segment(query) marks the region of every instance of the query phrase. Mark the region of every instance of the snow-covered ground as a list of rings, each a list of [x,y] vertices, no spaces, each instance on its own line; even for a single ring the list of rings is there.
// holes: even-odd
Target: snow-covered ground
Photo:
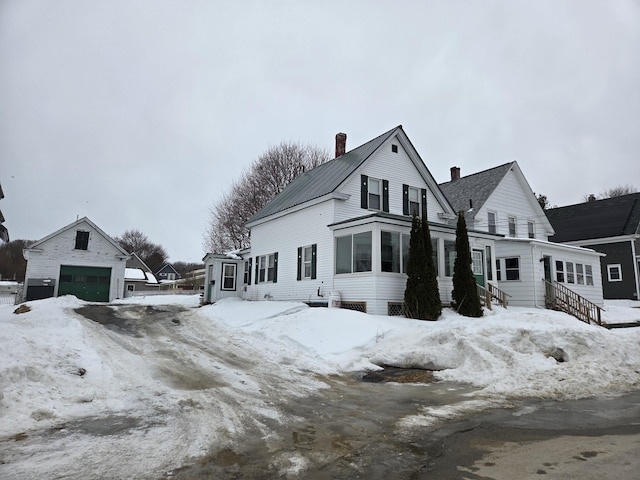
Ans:
[[[430,407],[398,421],[398,429],[430,427],[445,418],[515,398],[563,399],[616,394],[640,389],[640,328],[608,329],[585,324],[559,312],[523,308],[495,309],[479,319],[464,318],[447,309],[438,322],[424,322],[396,317],[374,316],[341,309],[308,308],[305,304],[280,302],[247,302],[231,299],[198,309],[198,296],[154,296],[118,301],[118,307],[132,323],[144,323],[144,305],[167,311],[173,318],[126,334],[92,321],[73,310],[88,305],[71,296],[28,303],[32,311],[14,315],[15,306],[0,306],[0,478],[113,478],[157,476],[207,452],[212,447],[231,444],[249,430],[270,436],[265,419],[287,422],[278,406],[326,387],[321,376],[376,369],[383,365],[434,369],[437,379],[469,383],[478,389],[464,405]],[[639,302],[611,302],[603,316],[607,323],[640,321]]]

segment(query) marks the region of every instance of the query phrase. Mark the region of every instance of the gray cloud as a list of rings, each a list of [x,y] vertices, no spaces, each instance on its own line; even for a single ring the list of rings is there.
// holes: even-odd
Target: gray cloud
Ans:
[[[285,139],[332,148],[335,132],[346,131],[350,149],[401,123],[437,180],[446,181],[450,165],[459,165],[464,175],[517,159],[535,192],[546,193],[553,204],[578,203],[584,194],[627,183],[640,187],[640,63],[640,8],[635,1],[504,1],[312,2],[88,1],[5,0],[0,6],[0,175],[6,197],[2,206],[12,238],[39,238],[85,214],[113,236],[135,227],[166,247],[173,260],[199,260],[208,207],[261,152]]]

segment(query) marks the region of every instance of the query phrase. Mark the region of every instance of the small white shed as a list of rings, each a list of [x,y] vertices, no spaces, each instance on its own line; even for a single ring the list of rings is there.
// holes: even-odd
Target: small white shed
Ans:
[[[205,266],[205,279],[203,303],[208,304],[224,298],[235,297],[242,298],[244,290],[244,260],[238,255],[234,253],[222,254],[216,254],[208,253],[203,259]]]

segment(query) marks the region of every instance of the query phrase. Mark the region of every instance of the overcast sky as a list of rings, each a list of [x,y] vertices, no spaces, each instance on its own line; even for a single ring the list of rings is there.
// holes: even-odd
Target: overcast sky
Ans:
[[[459,165],[463,176],[517,159],[534,192],[546,194],[553,205],[577,204],[585,195],[626,183],[640,189],[640,6],[639,0],[457,1],[194,1],[0,0],[0,181],[6,197],[0,204],[12,239],[39,239],[85,215],[113,237],[135,228],[166,248],[172,261],[201,261],[208,210],[235,178],[267,148],[284,140],[315,145],[333,151],[336,132],[347,132],[347,151],[401,124],[438,183],[449,180],[449,167]]]

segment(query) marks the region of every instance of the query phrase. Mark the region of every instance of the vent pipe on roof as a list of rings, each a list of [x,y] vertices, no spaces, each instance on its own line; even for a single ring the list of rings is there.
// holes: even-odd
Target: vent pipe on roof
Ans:
[[[337,158],[342,155],[346,152],[346,143],[347,135],[344,133],[337,133],[335,139],[335,157]]]
[[[451,176],[451,182],[460,178],[460,168],[456,166],[454,166],[450,168]]]

